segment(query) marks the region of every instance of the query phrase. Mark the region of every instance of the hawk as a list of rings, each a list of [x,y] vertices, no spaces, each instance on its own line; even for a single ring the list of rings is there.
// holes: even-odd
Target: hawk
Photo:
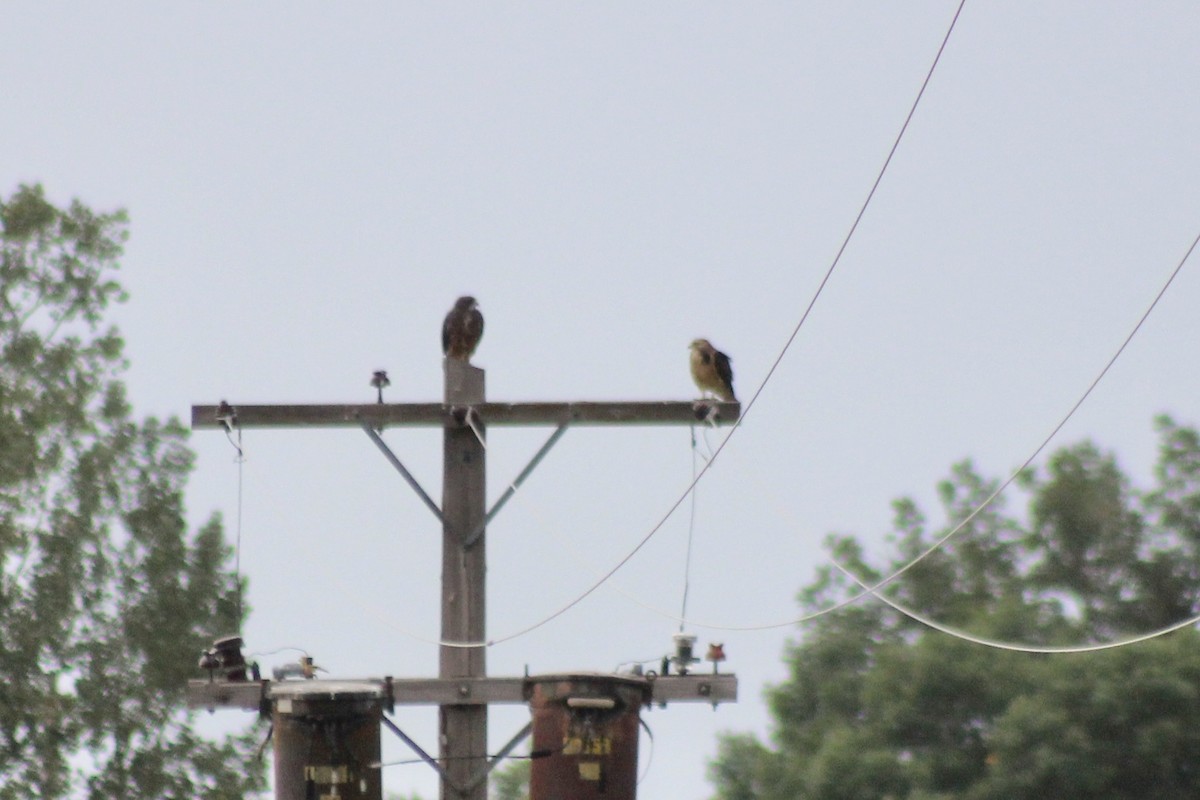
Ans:
[[[690,364],[692,377],[704,397],[713,396],[728,402],[735,402],[736,398],[732,383],[733,377],[730,357],[719,351],[706,339],[700,338],[693,341],[690,345]]]
[[[484,322],[476,300],[471,296],[461,296],[445,318],[442,330],[442,349],[447,357],[468,362],[479,343],[483,334]]]

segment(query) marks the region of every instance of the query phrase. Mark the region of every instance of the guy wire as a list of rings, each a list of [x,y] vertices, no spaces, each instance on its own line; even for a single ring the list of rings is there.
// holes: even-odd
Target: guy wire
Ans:
[[[243,480],[245,459],[241,446],[241,430],[239,426],[238,433],[239,443],[237,461],[238,469],[236,519],[235,546],[235,579],[236,619],[238,631],[241,632],[243,617],[242,584],[240,565],[242,529],[243,495]]]
[[[238,466],[237,473],[237,491],[235,525],[234,569],[235,577],[235,620],[238,633],[242,632],[243,617],[242,582],[240,566],[242,530],[243,495],[243,483],[245,458],[242,443],[242,429],[237,423],[236,412],[231,409],[229,417],[225,420],[227,437],[236,451],[235,462]],[[236,428],[237,437],[235,442],[231,428]]]
[[[698,489],[696,485],[697,469],[697,439],[694,425],[689,427],[691,439],[692,471],[692,479],[693,491],[691,491],[687,543],[685,554],[684,577],[679,629],[682,634],[684,630],[684,625],[687,618],[687,606],[690,584],[690,567],[693,543]]]

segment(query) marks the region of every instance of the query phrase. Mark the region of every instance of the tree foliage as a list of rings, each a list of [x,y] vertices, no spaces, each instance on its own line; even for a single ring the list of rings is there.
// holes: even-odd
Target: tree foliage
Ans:
[[[767,693],[776,728],[769,745],[745,734],[726,734],[709,772],[720,800],[1021,800],[1025,798],[1180,798],[1200,796],[1200,637],[1192,628],[1130,646],[1090,653],[1034,654],[992,649],[924,628],[881,602],[864,599],[817,618],[787,650],[790,678]],[[1043,474],[1026,473],[1020,483],[1029,500],[1025,516],[1010,515],[1003,496],[974,517],[949,541],[891,583],[886,593],[903,607],[981,637],[1036,645],[1071,645],[1151,632],[1200,614],[1200,435],[1162,416],[1156,422],[1161,444],[1154,489],[1136,492],[1111,455],[1086,442],[1053,454]],[[925,514],[908,498],[894,503],[894,559],[884,569],[872,569],[853,536],[830,537],[832,556],[865,580],[876,582],[911,562],[983,503],[999,484],[981,477],[968,462],[957,465],[938,488],[946,526],[931,532]],[[825,567],[799,597],[806,612],[828,607],[862,591],[835,569]]]
[[[531,771],[531,762],[527,760],[518,760],[509,762],[492,773],[490,777],[489,794],[493,800],[526,800],[529,796],[529,787]]]
[[[186,444],[187,431],[176,420],[134,419],[121,378],[125,363],[119,331],[106,322],[106,311],[125,296],[114,276],[128,230],[125,212],[96,213],[77,201],[62,209],[48,202],[40,186],[23,186],[0,204],[0,765],[0,798],[238,798],[262,784],[262,769],[246,761],[247,741],[235,738],[213,743],[198,736],[182,708],[184,687],[204,643],[239,628],[236,579],[226,569],[230,554],[217,516],[192,533],[186,521],[183,494],[194,459]]]

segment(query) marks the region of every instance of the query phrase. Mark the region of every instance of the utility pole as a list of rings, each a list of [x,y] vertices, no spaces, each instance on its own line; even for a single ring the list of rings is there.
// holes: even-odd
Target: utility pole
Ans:
[[[442,590],[442,642],[485,642],[485,603],[486,537],[478,534],[470,544],[468,540],[484,524],[486,509],[486,434],[482,421],[466,420],[467,426],[444,428]],[[450,785],[466,786],[479,765],[475,757],[487,752],[487,705],[459,706],[441,706],[439,715],[440,751],[448,779],[443,785],[442,800],[455,800],[445,789]],[[485,401],[484,371],[458,359],[444,359],[446,407],[468,409]],[[479,678],[486,676],[486,647],[463,648],[441,645],[439,657],[440,679]],[[457,795],[464,800],[487,800],[486,780],[467,792]]]
[[[716,673],[722,655],[713,658],[713,675],[691,674],[691,637],[672,659],[677,675],[597,676],[591,673],[562,676],[486,677],[485,630],[486,527],[569,427],[580,425],[692,425],[736,422],[740,404],[710,401],[535,403],[487,403],[484,370],[455,359],[446,359],[443,403],[311,405],[196,405],[191,408],[193,429],[329,427],[361,428],[440,522],[442,533],[441,637],[438,678],[391,678],[351,681],[246,680],[239,640],[223,639],[200,660],[210,677],[188,683],[188,704],[201,708],[233,707],[270,715],[275,723],[276,800],[335,797],[381,798],[381,781],[363,770],[378,767],[378,725],[388,727],[441,776],[441,800],[487,800],[487,773],[532,732],[536,750],[558,766],[540,769],[535,783],[562,785],[553,775],[577,775],[579,799],[598,793],[614,800],[633,800],[636,783],[626,778],[636,773],[637,715],[642,705],[697,702],[715,705],[736,700],[736,676]],[[495,425],[554,426],[554,432],[489,510],[486,504],[486,430]],[[402,426],[442,427],[444,444],[442,504],[435,503],[379,435],[384,428]],[[429,755],[386,716],[396,704],[435,704],[439,706],[438,759]],[[496,756],[487,756],[488,704],[529,703],[542,726],[526,725]]]

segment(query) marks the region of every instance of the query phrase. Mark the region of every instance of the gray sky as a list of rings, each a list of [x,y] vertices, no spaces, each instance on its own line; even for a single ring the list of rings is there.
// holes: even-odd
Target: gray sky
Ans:
[[[475,363],[486,368],[490,400],[690,400],[686,343],[704,335],[732,356],[739,395],[750,398],[787,340],[848,230],[903,121],[956,7],[956,2],[475,4],[385,3],[7,3],[0,33],[0,192],[40,180],[54,201],[130,210],[133,229],[121,275],[133,299],[116,312],[132,362],[128,382],[139,413],[187,417],[191,403],[371,402],[370,371],[389,369],[391,402],[441,399],[440,320],[458,293],[476,294],[488,323]],[[793,619],[796,593],[826,557],[820,542],[829,531],[858,533],[883,557],[892,498],[912,494],[939,524],[932,486],[968,455],[989,475],[1006,476],[1041,442],[1120,344],[1200,230],[1200,149],[1197,145],[1200,9],[1194,2],[1039,2],[969,2],[906,137],[832,280],[760,400],[697,490],[689,615],[698,623],[745,627]],[[337,677],[434,675],[437,649],[409,635],[436,638],[440,535],[432,517],[360,432],[246,432],[241,565],[250,578],[248,648],[305,647]],[[693,461],[686,429],[628,428],[570,430],[489,531],[489,633],[500,637],[555,612],[633,547],[689,485]],[[487,652],[491,674],[606,669],[663,654],[678,623],[643,606],[680,609],[688,503],[611,583],[555,622]],[[1129,349],[1056,443],[1095,438],[1144,486],[1155,459],[1151,417],[1162,410],[1197,424],[1200,265],[1189,263]],[[786,678],[781,652],[797,628],[726,632],[689,625],[704,641],[721,639],[741,680],[741,703],[717,711],[685,705],[646,714],[656,736],[642,797],[699,800],[710,792],[703,771],[719,730],[768,731],[763,685]],[[239,479],[231,447],[219,433],[202,432],[188,506],[196,522],[219,509],[234,534]],[[489,438],[490,495],[496,497],[550,431],[494,429]],[[440,496],[440,436],[436,430],[393,430],[385,438],[434,496]],[[387,769],[386,789],[435,796],[434,776],[422,765]],[[400,710],[399,724],[433,750],[434,712]],[[522,708],[492,712],[495,748],[528,717]],[[385,734],[389,757],[408,755]]]

